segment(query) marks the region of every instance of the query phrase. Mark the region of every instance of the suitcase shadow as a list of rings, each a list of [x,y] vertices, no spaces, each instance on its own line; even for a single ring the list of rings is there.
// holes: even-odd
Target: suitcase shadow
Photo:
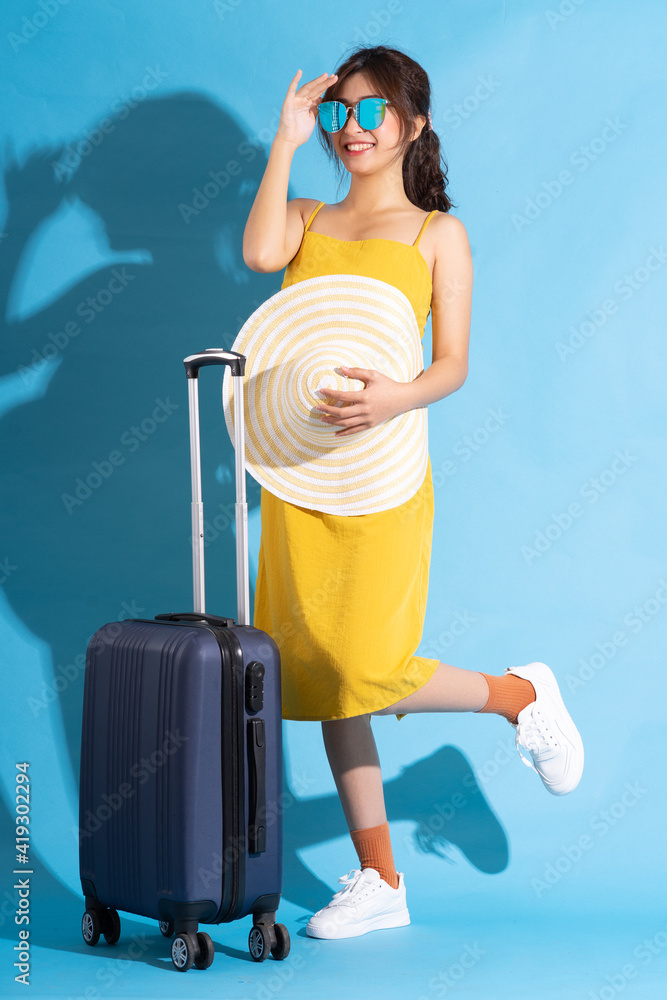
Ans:
[[[509,848],[506,833],[488,801],[468,759],[455,746],[444,746],[431,755],[408,766],[397,776],[384,784],[386,809],[389,822],[410,820],[416,824],[413,834],[392,843],[397,867],[403,871],[410,855],[432,854],[453,865],[461,854],[476,870],[488,874],[498,874],[508,866]],[[283,897],[308,910],[318,909],[331,899],[331,886],[308,868],[298,855],[300,851],[346,834],[347,829],[340,801],[336,793],[300,800],[291,793],[286,764],[284,785],[289,805],[284,814],[284,866]],[[350,869],[359,863],[350,842]],[[335,872],[327,872],[325,878],[331,878]]]

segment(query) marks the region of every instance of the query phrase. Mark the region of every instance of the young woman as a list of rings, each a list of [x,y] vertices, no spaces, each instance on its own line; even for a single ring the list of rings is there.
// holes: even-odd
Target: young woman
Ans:
[[[283,718],[321,721],[325,748],[360,865],[338,881],[345,887],[308,921],[307,934],[321,938],[342,938],[409,923],[403,874],[396,871],[385,809],[381,771],[371,726],[371,715],[441,712],[497,713],[509,721],[547,789],[558,796],[577,787],[583,768],[583,747],[550,668],[539,662],[508,668],[500,678],[414,655],[422,636],[433,527],[433,489],[430,462],[422,485],[406,503],[380,512],[343,517],[291,504],[261,488],[262,529],[253,623],[276,638],[283,664]],[[344,374],[365,384],[360,391],[327,390],[328,396],[346,406],[319,404],[322,417],[344,438],[374,427],[407,410],[434,402],[459,389],[466,379],[472,290],[471,254],[464,224],[451,215],[438,138],[431,125],[429,78],[420,65],[399,50],[376,45],[355,50],[332,75],[324,73],[297,89],[301,69],[290,82],[267,166],[244,231],[243,260],[254,271],[273,272],[286,267],[282,288],[319,275],[350,274],[375,278],[398,287],[412,303],[422,337],[428,314],[432,311],[432,364],[412,382],[397,382],[375,370],[340,367]],[[317,124],[327,153],[350,175],[349,193],[332,206],[306,197],[287,200],[290,167],[295,150],[308,140]],[[326,600],[312,600],[326,580]]]

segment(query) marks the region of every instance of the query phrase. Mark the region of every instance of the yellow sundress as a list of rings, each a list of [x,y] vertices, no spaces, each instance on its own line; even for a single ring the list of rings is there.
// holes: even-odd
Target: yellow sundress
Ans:
[[[317,721],[347,718],[383,709],[423,686],[437,668],[439,660],[414,655],[422,636],[428,589],[434,506],[430,457],[424,482],[414,496],[397,507],[370,514],[340,516],[294,505],[261,488],[261,530],[253,624],[271,635],[280,649],[282,672],[282,715],[284,719]],[[287,266],[281,288],[309,278],[331,274],[352,274],[380,279],[400,289],[413,305],[422,338],[430,310],[432,287],[430,270],[418,247],[423,231],[435,212],[428,214],[413,245],[386,239],[342,240],[309,230],[323,201],[310,214],[299,251]]]

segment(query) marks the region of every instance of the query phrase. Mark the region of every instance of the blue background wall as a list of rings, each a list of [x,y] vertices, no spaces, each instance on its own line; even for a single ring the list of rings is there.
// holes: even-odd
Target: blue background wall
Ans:
[[[164,942],[150,923],[124,916],[121,943],[90,950],[81,941],[76,818],[83,661],[88,638],[105,621],[190,607],[187,402],[181,359],[193,350],[229,344],[248,315],[281,285],[282,274],[255,275],[241,261],[242,234],[290,80],[300,66],[306,81],[334,68],[352,46],[371,41],[398,46],[424,65],[433,84],[433,121],[448,158],[451,196],[470,236],[475,268],[470,376],[460,392],[429,407],[430,450],[436,488],[436,519],[427,616],[420,653],[488,673],[539,658],[553,666],[585,741],[588,763],[579,789],[563,800],[551,798],[515,755],[512,729],[493,716],[421,716],[375,719],[397,865],[405,872],[413,926],[341,943],[304,938],[307,916],[328,899],[336,877],[356,864],[316,723],[285,722],[286,781],[294,802],[285,812],[286,872],[281,916],[294,940],[288,961],[252,964],[245,949],[249,921],[212,929],[219,957],[209,973],[189,973],[187,994],[245,997],[601,997],[656,997],[667,945],[664,887],[664,649],[666,620],[664,341],[667,203],[664,180],[665,6],[657,0],[555,0],[551,2],[337,0],[335,14],[304,2],[133,0],[6,0],[0,12],[4,194],[0,184],[2,509],[0,535],[2,871],[0,926],[3,983],[13,996],[16,892],[12,887],[15,764],[29,760],[32,783],[32,996],[126,997],[183,994]],[[209,610],[234,613],[231,454],[214,377],[202,385]],[[289,194],[337,201],[344,195],[314,138],[295,155]],[[259,541],[258,487],[248,479],[254,574]]]

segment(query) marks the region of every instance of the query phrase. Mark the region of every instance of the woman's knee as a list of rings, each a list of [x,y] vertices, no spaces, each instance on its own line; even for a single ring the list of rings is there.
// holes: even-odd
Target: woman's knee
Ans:
[[[324,720],[321,722],[322,730],[325,735],[344,735],[357,733],[370,729],[371,717],[368,713],[366,714],[342,719]]]

